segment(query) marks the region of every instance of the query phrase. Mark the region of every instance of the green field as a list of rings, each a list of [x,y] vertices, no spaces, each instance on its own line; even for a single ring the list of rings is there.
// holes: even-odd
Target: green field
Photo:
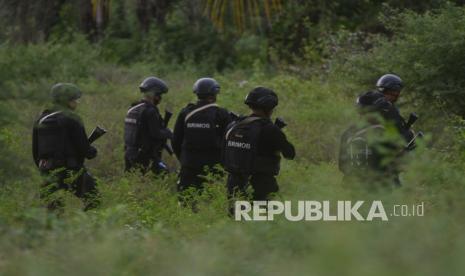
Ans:
[[[15,163],[23,174],[5,180],[1,189],[0,220],[1,270],[6,274],[52,275],[57,274],[131,275],[136,274],[219,275],[253,274],[362,275],[459,275],[465,272],[462,259],[465,249],[463,227],[464,191],[463,164],[449,160],[438,151],[421,147],[405,161],[404,185],[401,189],[368,193],[354,185],[344,185],[336,161],[339,135],[353,114],[352,97],[340,93],[341,86],[315,80],[303,80],[284,74],[265,76],[234,73],[214,76],[223,84],[219,103],[232,110],[243,113],[248,112],[242,101],[248,90],[259,84],[274,88],[280,96],[280,104],[276,112],[289,122],[286,133],[297,149],[296,161],[284,161],[279,179],[281,190],[279,198],[287,200],[382,200],[384,205],[425,203],[425,215],[421,217],[390,217],[389,221],[357,222],[288,222],[281,217],[271,222],[237,222],[227,216],[227,204],[223,179],[212,179],[207,191],[199,198],[200,210],[196,213],[178,206],[175,190],[176,175],[161,179],[151,176],[123,175],[122,129],[125,111],[131,101],[138,99],[137,83],[152,71],[148,68],[101,67],[96,69],[85,82],[80,83],[86,93],[79,108],[89,131],[97,123],[108,129],[108,134],[97,142],[99,157],[88,163],[88,168],[99,179],[99,188],[102,193],[102,206],[93,211],[82,212],[80,202],[71,195],[67,197],[65,212],[59,217],[46,211],[37,197],[40,178],[34,167],[30,153],[30,129],[34,118],[42,108],[29,100],[14,99],[7,102],[16,117],[16,123],[5,129],[10,148],[15,154]],[[174,72],[165,76],[171,88],[160,107],[177,111],[194,98],[190,87],[198,76],[187,72]],[[167,155],[168,164],[176,168],[177,162]]]
[[[239,65],[220,70],[191,60],[169,62],[167,56],[156,56],[156,49],[147,50],[152,59],[129,62],[113,58],[121,52],[131,57],[128,41],[112,40],[92,44],[78,34],[70,41],[17,44],[5,42],[0,34],[0,275],[355,275],[419,275],[465,275],[465,146],[463,102],[465,43],[464,8],[447,5],[435,13],[416,14],[408,11],[397,16],[398,25],[387,27],[394,35],[373,39],[373,49],[361,51],[347,31],[342,30],[334,43],[305,48],[306,54],[300,62],[291,63],[272,59],[245,53],[235,60]],[[283,117],[289,125],[283,130],[296,148],[296,160],[282,160],[277,200],[354,201],[382,201],[389,216],[394,205],[424,205],[424,216],[389,217],[389,221],[287,221],[281,216],[272,221],[260,222],[236,221],[228,215],[225,180],[211,177],[203,194],[194,198],[198,203],[197,213],[178,204],[175,172],[164,178],[124,173],[123,144],[124,117],[130,104],[139,99],[138,84],[150,74],[166,79],[170,89],[158,108],[172,110],[175,116],[189,102],[196,101],[191,87],[199,77],[212,76],[222,85],[218,104],[240,114],[248,114],[248,108],[243,102],[245,95],[254,87],[260,85],[272,88],[279,95],[279,104],[273,116]],[[421,116],[414,128],[424,130],[426,136],[414,151],[402,158],[402,188],[365,190],[359,183],[345,183],[337,165],[340,135],[347,126],[358,119],[354,105],[356,95],[374,88],[375,81],[382,73],[399,72],[407,84],[402,93],[401,112],[405,117],[414,110]],[[33,163],[31,151],[32,126],[35,119],[48,104],[50,87],[57,82],[75,82],[84,92],[78,111],[84,121],[88,133],[98,124],[109,132],[95,143],[100,154],[85,164],[98,181],[98,188],[102,195],[101,206],[88,212],[82,212],[82,203],[70,194],[63,193],[65,207],[61,214],[48,212],[39,198],[39,188],[42,180]],[[164,158],[172,170],[180,169],[177,160],[165,154]],[[255,45],[256,41],[251,39],[245,45]]]

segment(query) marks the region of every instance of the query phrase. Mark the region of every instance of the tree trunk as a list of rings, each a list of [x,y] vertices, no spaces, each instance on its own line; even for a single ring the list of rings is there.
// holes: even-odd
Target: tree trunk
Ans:
[[[80,25],[80,29],[92,39],[95,39],[96,32],[96,25],[94,21],[93,16],[92,4],[91,0],[79,0],[79,11]]]
[[[148,8],[147,10],[148,5],[148,1],[146,0],[137,0],[136,6],[137,4],[136,11],[138,20],[141,31],[146,32],[149,30],[149,23]]]
[[[156,23],[157,26],[164,27],[166,24],[166,18],[168,14],[171,7],[175,1],[163,0],[137,0],[136,6],[136,12],[140,27],[143,32],[147,32],[150,28],[152,22]]]
[[[110,0],[98,0],[93,2],[94,4],[94,8],[95,14],[94,14],[97,33],[98,37],[104,36],[103,35],[105,29],[108,24],[109,18],[110,4]],[[115,20],[120,20],[116,18]]]

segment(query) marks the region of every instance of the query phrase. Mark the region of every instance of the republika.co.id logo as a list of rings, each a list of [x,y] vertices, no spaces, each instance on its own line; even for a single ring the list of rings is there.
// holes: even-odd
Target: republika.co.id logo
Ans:
[[[390,207],[390,212],[387,212],[385,207],[381,201],[374,201],[370,202],[360,201],[337,201],[334,205],[329,201],[297,201],[295,204],[290,201],[255,201],[251,202],[247,201],[235,201],[235,221],[273,221],[276,216],[282,216],[289,221],[372,221],[376,220],[383,221],[388,221],[390,217],[399,217],[424,216],[424,202],[417,204],[394,204]]]

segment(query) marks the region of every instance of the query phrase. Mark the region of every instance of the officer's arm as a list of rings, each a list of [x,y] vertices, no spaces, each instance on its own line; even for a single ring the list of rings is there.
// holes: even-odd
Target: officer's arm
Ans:
[[[380,129],[373,131],[370,141],[369,146],[372,151],[373,157],[373,162],[372,166],[379,169],[385,169],[389,167],[391,168],[395,168],[400,151],[401,153],[403,143],[402,143],[401,139],[396,139],[386,134],[384,130]]]
[[[84,126],[79,122],[73,119],[69,118],[67,121],[68,129],[73,145],[75,146],[79,155],[84,158],[91,159],[95,157],[97,153],[95,148],[90,145]]]
[[[186,113],[182,112],[178,115],[176,122],[173,133],[173,137],[172,144],[173,150],[178,159],[180,158],[181,153],[181,149],[184,137],[184,126],[185,114]]]
[[[147,122],[148,132],[151,138],[155,140],[159,140],[162,141],[168,139],[170,139],[172,134],[171,133],[168,129],[162,127],[161,117],[158,115],[156,110],[152,109],[149,109],[144,112],[143,116],[146,117]]]
[[[32,139],[32,149],[33,159],[37,167],[39,165],[38,150],[38,134],[37,125],[35,124],[33,128]]]
[[[406,142],[410,142],[411,138],[412,140],[414,135],[413,132],[407,126],[407,124],[405,120],[400,114],[397,110],[397,117],[395,121],[395,125],[399,132]]]
[[[412,137],[410,130],[406,127],[406,123],[402,116],[400,115],[399,110],[393,105],[391,104],[387,105],[387,103],[383,110],[384,112],[382,113],[385,120],[392,122],[395,126],[399,132],[406,141],[410,141]]]
[[[282,154],[284,158],[289,159],[291,160],[295,158],[295,154],[296,155],[294,146],[288,141],[285,134],[278,127],[274,126],[273,125],[273,129],[272,134],[270,138],[275,142],[277,148]]]

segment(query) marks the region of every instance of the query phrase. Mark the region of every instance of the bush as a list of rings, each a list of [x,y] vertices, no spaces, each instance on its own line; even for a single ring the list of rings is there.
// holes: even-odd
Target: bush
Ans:
[[[418,14],[408,11],[387,19],[387,26],[393,34],[392,40],[383,40],[369,53],[363,53],[350,59],[344,68],[349,73],[358,81],[362,83],[373,85],[379,76],[388,72],[399,74],[405,82],[406,87],[404,95],[412,102],[422,104],[427,110],[433,108],[442,110],[446,114],[457,114],[465,117],[465,100],[463,96],[463,89],[465,82],[463,76],[465,61],[465,8],[448,4],[441,8],[422,14]]]
[[[0,47],[0,89],[3,92],[0,97],[14,97],[34,99],[42,99],[48,95],[51,84],[58,82],[77,82],[83,78],[87,78],[92,71],[97,61],[98,52],[81,36],[74,43],[70,44],[51,43],[34,45],[11,45],[5,44]]]

